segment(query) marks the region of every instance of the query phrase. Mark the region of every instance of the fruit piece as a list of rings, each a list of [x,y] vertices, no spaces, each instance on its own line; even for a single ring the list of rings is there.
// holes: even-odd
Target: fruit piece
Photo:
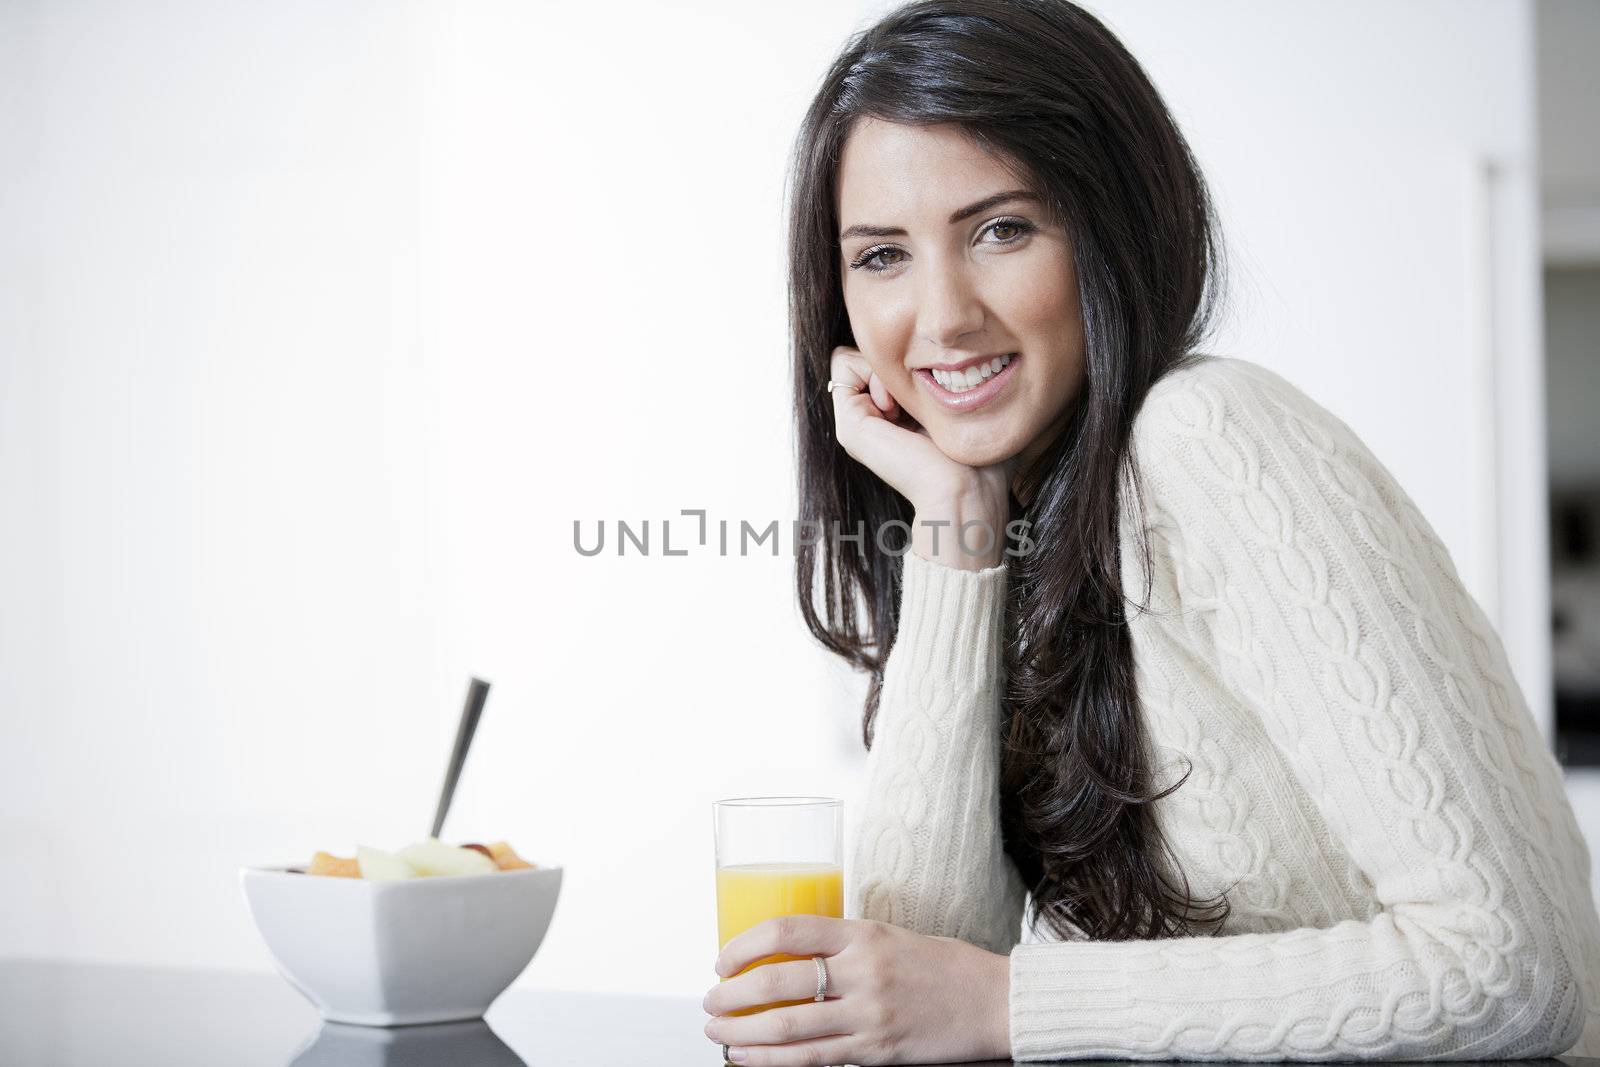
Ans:
[[[447,845],[434,837],[402,848],[397,854],[399,858],[413,867],[421,876],[453,876],[492,873],[497,869],[495,861],[474,850]]]
[[[487,846],[477,843],[467,843],[459,847],[473,850],[482,854],[492,859],[495,857]]]
[[[521,858],[507,842],[500,841],[488,845],[488,851],[500,870],[529,869],[537,868],[537,864],[531,863]]]
[[[362,877],[360,866],[357,859],[352,857],[338,857],[324,851],[317,851],[313,857],[307,873],[314,875],[354,878]]]
[[[369,880],[397,880],[415,878],[420,873],[405,860],[394,854],[378,849],[362,846],[357,848],[357,859],[362,878]]]

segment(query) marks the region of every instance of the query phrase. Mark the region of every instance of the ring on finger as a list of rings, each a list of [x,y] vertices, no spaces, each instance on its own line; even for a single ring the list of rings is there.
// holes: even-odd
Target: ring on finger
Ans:
[[[851,383],[835,381],[830,379],[826,384],[825,390],[830,396],[832,391],[836,387],[843,387],[850,388],[853,394],[858,394],[864,390],[854,387]]]
[[[817,970],[817,989],[813,998],[813,1002],[821,1002],[825,1000],[829,981],[829,975],[823,957],[819,955],[812,958]]]
[[[779,1005],[798,1008],[817,1002],[834,1002],[843,996],[834,983],[831,969],[822,956],[792,958],[760,966],[739,976],[741,998],[733,1003],[715,1008],[715,1014],[732,1018],[735,1011],[748,1011],[751,1017],[757,1017]]]

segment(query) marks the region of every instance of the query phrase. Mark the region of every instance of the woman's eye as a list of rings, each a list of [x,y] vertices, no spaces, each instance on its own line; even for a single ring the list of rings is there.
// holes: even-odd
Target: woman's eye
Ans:
[[[884,263],[880,257],[901,254],[900,250],[886,246],[878,246],[867,250],[853,260],[850,265],[851,269],[865,269],[875,272],[884,270],[895,263]],[[876,261],[878,265],[872,265]]]
[[[1020,219],[1003,219],[993,223],[987,228],[988,232],[994,233],[1000,242],[1006,244],[1013,243],[1020,240],[1030,232],[1033,227],[1025,221]],[[1001,231],[1008,231],[1011,235],[1006,237]]]

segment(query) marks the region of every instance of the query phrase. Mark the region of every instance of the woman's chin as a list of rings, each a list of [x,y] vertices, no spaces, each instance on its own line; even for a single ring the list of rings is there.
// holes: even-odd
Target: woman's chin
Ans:
[[[1020,446],[1008,441],[997,441],[993,439],[973,439],[966,434],[941,433],[938,428],[930,428],[930,437],[938,448],[953,461],[969,467],[979,468],[995,465],[1020,453]]]

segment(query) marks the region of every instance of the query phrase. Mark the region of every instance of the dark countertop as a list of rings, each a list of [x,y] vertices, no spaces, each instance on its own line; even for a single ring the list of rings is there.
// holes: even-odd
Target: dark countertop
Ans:
[[[385,1029],[321,1023],[316,1010],[282,979],[273,974],[0,959],[0,1063],[10,1067],[100,1067],[127,1065],[263,1067],[357,1065],[361,1067],[538,1067],[634,1064],[673,1067],[718,1067],[721,1051],[701,1032],[706,1018],[697,999],[587,993],[510,990],[495,1003],[485,1021]],[[1550,1060],[1497,1062],[1553,1065],[1594,1064],[1600,1061],[1565,1057]],[[1073,1061],[1080,1066],[1110,1061]]]

